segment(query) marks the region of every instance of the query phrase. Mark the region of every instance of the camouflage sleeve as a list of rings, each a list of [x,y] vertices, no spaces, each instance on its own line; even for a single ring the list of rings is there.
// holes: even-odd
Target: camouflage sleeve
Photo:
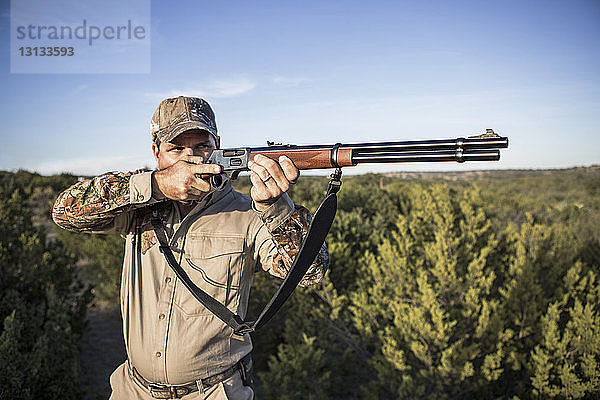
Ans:
[[[277,249],[277,254],[273,257],[272,266],[272,274],[281,278],[285,277],[289,271],[307,233],[311,220],[310,212],[304,206],[294,205],[294,210],[288,219],[270,232],[273,240]],[[300,286],[305,287],[319,283],[323,278],[325,272],[329,264],[329,255],[327,247],[324,242],[321,248],[315,259],[305,275],[299,284]]]
[[[132,173],[112,172],[78,182],[61,193],[55,202],[52,212],[52,217],[56,224],[62,228],[78,232],[106,232],[115,230],[115,218],[132,209],[138,208],[151,199],[151,171],[144,171],[140,173]]]
[[[298,253],[311,222],[311,214],[305,207],[294,204],[286,193],[266,210],[258,213],[260,217],[260,222],[256,237],[257,243],[255,251],[259,261],[258,265],[271,274],[282,279],[287,275]],[[322,280],[329,263],[329,255],[326,245],[323,245],[314,261],[299,284],[304,287],[316,284]]]

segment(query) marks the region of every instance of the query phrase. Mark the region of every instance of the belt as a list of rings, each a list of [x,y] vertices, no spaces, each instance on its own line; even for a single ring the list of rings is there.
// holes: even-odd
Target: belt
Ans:
[[[242,368],[241,361],[222,372],[201,380],[201,381],[180,385],[170,385],[154,383],[146,380],[139,373],[129,362],[127,363],[130,375],[131,379],[132,378],[148,390],[153,398],[158,399],[177,399],[199,390],[199,386],[200,384],[203,390],[220,382],[232,376],[234,373]]]

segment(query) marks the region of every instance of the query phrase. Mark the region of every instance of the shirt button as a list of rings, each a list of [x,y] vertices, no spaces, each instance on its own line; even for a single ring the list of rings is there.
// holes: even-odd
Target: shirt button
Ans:
[[[166,283],[170,283],[171,281],[171,277],[167,277],[165,280]]]
[[[165,315],[166,314],[162,313],[159,315],[159,319],[161,320],[165,319]]]
[[[161,357],[161,352],[156,352],[155,356],[157,357]]]

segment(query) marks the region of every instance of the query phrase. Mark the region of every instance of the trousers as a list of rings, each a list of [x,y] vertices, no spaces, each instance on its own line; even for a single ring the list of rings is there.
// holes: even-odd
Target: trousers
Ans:
[[[183,400],[197,399],[210,400],[250,400],[254,399],[254,393],[251,387],[243,385],[240,371],[236,371],[232,376],[208,388],[204,389],[204,392],[194,392],[182,397]],[[110,377],[110,381],[112,392],[109,400],[154,400],[149,391],[131,378],[128,372],[127,361],[118,367]]]

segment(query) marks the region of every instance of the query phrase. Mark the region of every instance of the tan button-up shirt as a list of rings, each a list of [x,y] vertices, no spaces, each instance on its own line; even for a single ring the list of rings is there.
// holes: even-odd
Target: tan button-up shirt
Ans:
[[[238,361],[252,349],[250,335],[235,335],[232,330],[195,299],[176,277],[160,251],[150,220],[152,205],[158,210],[164,223],[173,253],[195,284],[239,315],[245,318],[254,272],[261,268],[279,277],[285,276],[298,249],[310,219],[306,209],[294,205],[286,194],[262,214],[252,209],[252,200],[227,186],[224,190],[215,192],[200,202],[183,219],[174,202],[152,195],[150,171],[136,174],[109,174],[76,184],[60,195],[53,210],[53,217],[60,226],[79,231],[120,232],[126,239],[121,288],[121,302],[125,343],[129,361],[146,380],[158,383],[184,384],[219,373]],[[325,246],[300,284],[305,286],[321,281],[328,259]]]

